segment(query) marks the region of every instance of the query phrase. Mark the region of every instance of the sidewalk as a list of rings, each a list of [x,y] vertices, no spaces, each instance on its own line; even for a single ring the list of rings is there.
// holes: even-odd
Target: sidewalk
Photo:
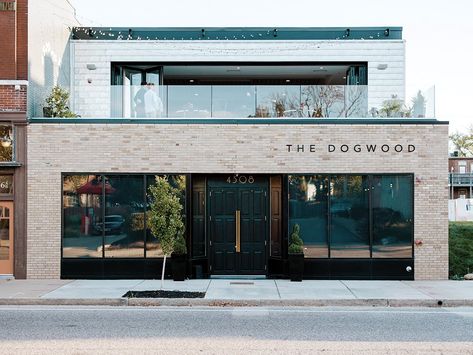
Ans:
[[[104,305],[127,306],[400,306],[473,306],[473,282],[469,281],[354,281],[332,280],[306,280],[302,282],[291,282],[287,280],[244,280],[200,279],[181,282],[166,280],[163,289],[170,290],[206,292],[205,298],[197,299],[129,299],[121,297],[128,291],[139,291],[160,290],[161,280],[0,280],[0,305]]]

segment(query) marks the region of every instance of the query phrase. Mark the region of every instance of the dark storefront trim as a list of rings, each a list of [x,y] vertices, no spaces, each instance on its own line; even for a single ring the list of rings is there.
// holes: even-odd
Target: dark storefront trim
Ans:
[[[186,237],[188,248],[188,275],[192,278],[202,278],[209,277],[212,273],[210,269],[211,256],[209,243],[208,218],[209,195],[208,190],[208,180],[213,175],[186,175],[186,190],[185,205]],[[305,279],[414,279],[413,235],[412,231],[412,257],[405,258],[305,258]],[[61,237],[61,278],[159,278],[162,264],[162,257],[146,257],[146,237],[144,241],[144,257],[131,258],[123,257],[104,257],[104,249],[101,257],[94,258],[72,257],[64,257]],[[276,233],[273,227],[269,232],[268,241],[266,249],[266,261],[267,265],[266,276],[272,278],[283,278],[287,276],[287,249],[289,230],[289,200],[288,177],[280,175],[263,175],[253,174],[268,179],[268,229],[274,218],[279,229]],[[71,173],[75,175],[133,176],[158,175],[164,174],[131,174],[123,173],[117,174]],[[395,175],[410,176],[413,184],[413,174],[362,174],[371,180],[371,176],[386,176]],[[370,221],[370,255],[372,255],[373,227]],[[273,240],[279,240],[279,251],[274,251]],[[198,213],[196,208],[204,202],[206,207]],[[271,199],[275,196],[282,197],[276,205]],[[61,234],[64,235],[64,212],[62,218]],[[101,208],[104,216],[106,207],[105,203]],[[69,173],[63,173],[63,176],[72,175]],[[165,174],[169,175],[183,175],[181,174]],[[204,230],[203,234],[198,229]],[[407,271],[410,266],[411,272]],[[412,220],[412,229],[414,224]]]

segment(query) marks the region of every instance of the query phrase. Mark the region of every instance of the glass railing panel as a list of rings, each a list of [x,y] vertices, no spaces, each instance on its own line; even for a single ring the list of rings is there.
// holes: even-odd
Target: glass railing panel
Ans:
[[[312,118],[331,118],[344,117],[345,97],[344,85],[305,85],[301,87],[301,105],[303,117]]]
[[[211,86],[168,86],[167,95],[167,117],[180,118],[207,118],[212,116],[211,109],[212,111],[212,103],[211,96],[212,90]]]
[[[248,85],[232,86],[216,85],[212,87],[212,117],[219,118],[247,118],[256,116],[256,102],[255,85]]]
[[[85,118],[124,118],[128,119],[141,118],[350,118],[435,118],[435,88],[425,90],[413,90],[400,97],[377,87],[350,85],[217,85],[210,86],[194,85],[155,85],[151,86],[129,85],[96,85],[78,85],[74,87],[68,104],[73,113]],[[43,103],[39,104],[35,112],[53,112]],[[62,117],[72,117],[70,114]]]
[[[302,117],[301,104],[301,87],[298,85],[261,85],[256,87],[256,94],[257,98],[256,103],[256,117],[268,118],[281,117]]]

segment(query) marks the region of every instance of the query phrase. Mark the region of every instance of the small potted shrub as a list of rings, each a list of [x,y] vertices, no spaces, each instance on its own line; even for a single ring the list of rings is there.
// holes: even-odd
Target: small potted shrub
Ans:
[[[65,89],[58,86],[54,86],[50,94],[45,100],[46,104],[43,108],[43,117],[56,117],[73,118],[78,116],[71,111],[68,106],[69,96],[69,92]]]
[[[187,249],[185,239],[182,234],[175,239],[173,252],[171,256],[171,261],[173,280],[176,281],[184,281],[186,277],[187,271]]]
[[[291,281],[302,281],[302,279],[304,268],[303,242],[300,236],[300,227],[298,224],[294,224],[290,237],[288,252],[289,274]]]

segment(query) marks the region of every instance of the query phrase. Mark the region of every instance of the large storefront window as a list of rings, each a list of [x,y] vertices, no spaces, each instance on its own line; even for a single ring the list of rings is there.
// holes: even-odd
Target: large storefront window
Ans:
[[[304,244],[304,253],[306,258],[411,258],[413,237],[413,180],[411,175],[292,175],[288,176],[289,187],[289,234],[295,224],[299,224]]]
[[[154,183],[156,175],[64,175],[63,180],[63,258],[130,258],[159,257],[163,256],[158,239],[152,235],[146,225],[146,212],[149,208],[148,188]],[[183,208],[183,219],[185,219],[186,187],[186,177],[182,175],[159,175],[167,177],[170,184],[181,192],[180,198]]]
[[[368,176],[355,176],[337,175],[331,177],[330,186],[331,197],[330,201],[331,257],[356,258],[363,258],[370,257],[369,228],[369,201]]]
[[[412,199],[408,197],[413,195],[412,179],[408,176],[373,176],[372,191],[373,235],[373,257],[388,258],[407,258],[412,257],[412,239],[413,217],[413,208]]]
[[[306,257],[328,257],[327,213],[328,199],[328,177],[319,175],[303,175],[299,176],[289,176],[289,192],[291,197],[289,202],[290,230],[298,223],[301,237],[304,241],[304,253]]]

